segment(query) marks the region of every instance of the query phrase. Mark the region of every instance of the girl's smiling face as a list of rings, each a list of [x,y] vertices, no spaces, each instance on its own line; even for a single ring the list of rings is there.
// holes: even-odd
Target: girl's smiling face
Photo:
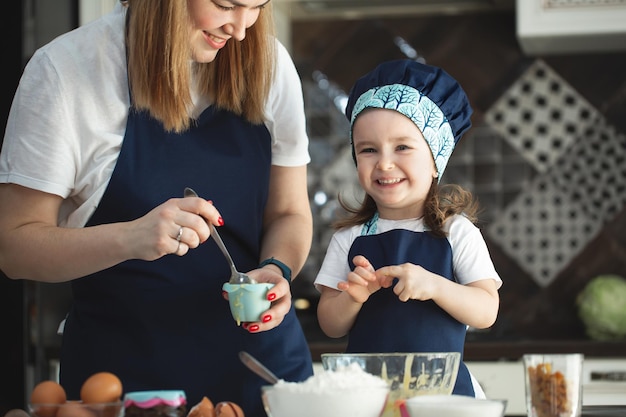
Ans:
[[[202,63],[212,62],[220,49],[224,47],[230,39],[241,41],[245,38],[246,30],[257,21],[260,11],[270,0],[187,0],[189,12],[192,20],[191,39],[192,58],[195,62]]]
[[[365,192],[373,198],[376,203],[381,218],[394,219],[417,218],[423,215],[424,202],[434,179],[437,173],[431,151],[420,130],[410,119],[395,110],[373,108],[364,110],[357,118],[353,125],[353,144],[355,151],[359,181]]]

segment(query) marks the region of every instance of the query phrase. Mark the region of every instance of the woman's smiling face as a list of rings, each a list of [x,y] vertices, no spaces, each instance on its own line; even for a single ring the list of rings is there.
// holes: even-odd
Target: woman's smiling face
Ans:
[[[201,63],[212,62],[221,48],[223,48],[229,40],[241,41],[245,38],[246,30],[257,21],[260,11],[270,0],[187,0],[192,25],[191,36],[192,59],[196,62]]]
[[[375,200],[381,218],[398,219],[422,217],[425,199],[437,173],[431,151],[420,130],[409,118],[394,110],[373,108],[364,110],[357,118],[353,126],[353,144],[355,151],[359,181],[365,192]]]

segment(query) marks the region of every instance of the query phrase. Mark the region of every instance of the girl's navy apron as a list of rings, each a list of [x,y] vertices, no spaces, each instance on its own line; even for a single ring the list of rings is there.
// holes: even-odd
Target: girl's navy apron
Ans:
[[[243,349],[258,358],[284,380],[301,381],[312,375],[312,362],[307,342],[293,308],[278,327],[270,331],[253,334],[237,326],[222,295],[222,284],[228,280],[230,273],[228,263],[211,238],[210,239],[184,256],[167,255],[155,261],[131,260],[73,282],[74,304],[67,318],[63,338],[60,379],[70,399],[78,399],[81,385],[88,376],[100,371],[109,371],[120,377],[125,391],[177,389],[186,391],[189,406],[193,406],[206,396],[215,404],[222,401],[232,401],[241,406],[247,417],[265,417],[261,401],[261,387],[265,382],[241,364],[237,353]],[[225,221],[220,233],[238,268],[243,271],[254,269],[259,263],[263,214],[268,194],[271,159],[271,138],[265,126],[252,125],[232,113],[208,107],[190,130],[182,134],[166,133],[159,123],[143,112],[130,111],[121,151],[108,187],[88,226],[136,219],[172,197],[182,197],[184,188],[190,186],[202,197],[213,201]]]
[[[368,352],[460,352],[463,356],[466,326],[452,317],[431,300],[427,301],[411,300],[402,303],[393,292],[394,283],[390,288],[383,288],[371,295],[366,303],[364,303],[348,336],[347,352],[357,353]],[[364,255],[376,269],[390,265],[397,265],[408,262],[419,265],[428,270],[453,281],[452,253],[449,241],[445,238],[437,238],[426,232],[416,232],[400,229],[395,229],[383,233],[362,235],[355,239],[348,254],[348,261],[352,271],[355,266],[352,260],[356,255]],[[469,372],[462,360],[453,394],[475,396]],[[367,224],[363,229],[367,233],[368,228],[375,225]],[[376,222],[377,215],[372,220]]]

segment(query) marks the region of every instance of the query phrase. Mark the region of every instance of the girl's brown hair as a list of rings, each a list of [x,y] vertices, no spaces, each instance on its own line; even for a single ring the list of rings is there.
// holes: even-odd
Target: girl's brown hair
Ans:
[[[215,106],[232,112],[255,124],[263,123],[265,105],[274,75],[275,43],[271,4],[267,3],[260,11],[259,17],[253,26],[247,29],[245,38],[241,43],[231,39],[217,55],[213,63],[191,63],[190,32],[191,23],[186,0],[130,0],[124,3],[128,6],[126,34],[129,84],[132,96],[132,104],[135,109],[148,111],[150,115],[161,122],[167,131],[181,132],[189,128],[192,122],[189,115],[192,102],[190,93],[192,74],[196,74],[200,87],[200,94],[209,97]]]
[[[478,202],[469,191],[459,185],[453,184],[439,185],[435,177],[424,203],[424,223],[432,234],[438,237],[445,237],[446,233],[443,229],[443,224],[447,219],[456,214],[463,214],[473,223],[477,223],[477,219],[479,208]],[[342,208],[347,212],[346,217],[339,219],[333,223],[333,228],[338,229],[359,225],[364,223],[373,217],[377,210],[376,204],[372,197],[366,194],[360,206],[354,207],[348,204],[339,195],[339,202]]]

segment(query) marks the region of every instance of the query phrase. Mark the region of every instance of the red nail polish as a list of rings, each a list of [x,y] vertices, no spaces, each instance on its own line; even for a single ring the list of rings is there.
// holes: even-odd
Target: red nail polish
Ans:
[[[276,299],[276,294],[274,293],[270,293],[267,295],[267,299],[270,301],[274,301],[272,300]]]
[[[248,330],[251,332],[255,332],[259,330],[259,326],[257,325],[254,325],[250,326]]]
[[[263,323],[267,323],[267,322],[271,321],[272,317],[271,315],[267,315],[263,317],[262,320]]]
[[[247,322],[243,322],[241,326],[243,327],[241,328],[247,329],[249,324]]]
[[[221,227],[222,226],[224,225],[224,221],[222,217],[219,217],[218,219],[218,223]]]

